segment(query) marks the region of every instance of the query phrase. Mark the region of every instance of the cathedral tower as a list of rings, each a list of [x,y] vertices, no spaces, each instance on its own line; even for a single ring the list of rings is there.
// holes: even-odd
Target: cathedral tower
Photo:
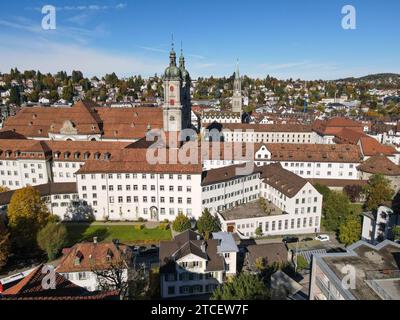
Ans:
[[[241,81],[239,71],[239,64],[237,64],[237,68],[235,74],[234,84],[233,88],[232,107],[232,112],[241,113],[242,111],[242,100]]]
[[[165,71],[163,80],[164,82],[164,95],[163,118],[163,126],[165,132],[178,132],[184,129],[191,127],[191,96],[190,92],[191,86],[191,79],[189,73],[185,68],[185,59],[181,49],[181,55],[179,59],[179,68],[176,63],[176,54],[172,44],[172,48],[170,54],[170,63]]]

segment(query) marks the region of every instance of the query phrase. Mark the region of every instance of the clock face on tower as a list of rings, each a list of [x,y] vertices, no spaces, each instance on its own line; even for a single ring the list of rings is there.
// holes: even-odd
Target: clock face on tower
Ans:
[[[174,92],[174,86],[171,85],[170,88],[170,92]]]

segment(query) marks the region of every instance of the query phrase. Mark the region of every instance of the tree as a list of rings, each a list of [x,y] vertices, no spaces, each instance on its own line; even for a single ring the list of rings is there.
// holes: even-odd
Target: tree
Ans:
[[[395,241],[396,240],[400,240],[400,225],[397,225],[392,228],[392,233]]]
[[[0,193],[6,192],[10,191],[8,187],[4,186],[0,186]]]
[[[49,261],[56,259],[61,251],[67,244],[67,228],[62,224],[50,220],[44,228],[40,230],[37,237],[37,241],[40,248],[47,253]]]
[[[351,215],[346,218],[346,220],[340,225],[339,232],[339,241],[347,246],[356,242],[360,240],[361,230],[361,223],[359,217],[355,215]]]
[[[366,187],[364,191],[366,195],[366,201],[365,205],[366,209],[371,210],[371,211],[375,210],[384,202],[392,200],[394,192],[390,185],[390,181],[381,174],[377,174],[372,176],[371,176]]]
[[[336,191],[332,191],[324,198],[323,205],[323,211],[322,209],[323,217],[322,222],[325,228],[329,231],[333,231],[337,232],[342,222],[344,222],[347,216],[351,215],[351,205],[348,197],[344,193]]]
[[[32,249],[37,249],[37,244],[36,239],[39,230],[43,228],[47,224],[50,214],[46,205],[42,200],[39,192],[31,186],[15,191],[10,201],[8,208],[8,217],[12,243],[15,249],[28,252]]]
[[[72,85],[70,83],[69,85],[65,86],[62,91],[62,99],[67,100],[65,101],[71,102],[73,101],[74,93],[74,89]]]
[[[360,198],[363,191],[363,189],[361,186],[357,185],[346,185],[343,190],[352,202],[356,202],[359,201]]]
[[[6,265],[10,251],[10,235],[3,221],[0,218],[0,269]]]
[[[189,229],[191,229],[191,223],[188,217],[181,213],[180,212],[174,221],[172,226],[174,231],[179,232],[183,232]]]
[[[241,273],[230,281],[225,283],[216,289],[212,295],[211,300],[266,300],[270,299],[270,293],[260,277],[256,275],[245,273]]]
[[[260,257],[259,257],[255,259],[254,264],[254,268],[258,271],[262,273],[266,268],[266,262],[264,258]]]
[[[262,228],[261,227],[257,227],[255,231],[255,234],[257,237],[261,237],[263,235]]]
[[[73,84],[77,84],[83,79],[83,75],[81,71],[74,71],[76,70],[72,71],[71,80]]]
[[[217,232],[221,230],[220,227],[219,221],[217,217],[212,216],[208,209],[206,208],[203,212],[201,217],[198,219],[197,224],[197,228],[199,232],[199,233],[203,234],[206,240],[208,240],[211,232]]]
[[[9,101],[10,104],[14,104],[20,106],[21,104],[21,97],[20,90],[18,86],[12,86],[10,90],[10,94]]]
[[[125,298],[129,293],[129,284],[136,286],[132,289],[136,291],[132,294],[138,294],[139,282],[144,281],[145,277],[144,270],[136,267],[131,269],[128,263],[132,257],[121,252],[121,256],[117,258],[111,256],[111,261],[108,262],[106,266],[102,265],[101,267],[97,266],[93,260],[91,268],[91,271],[96,275],[99,287],[101,291],[117,290],[121,298]],[[138,283],[132,283],[133,282],[138,282]]]

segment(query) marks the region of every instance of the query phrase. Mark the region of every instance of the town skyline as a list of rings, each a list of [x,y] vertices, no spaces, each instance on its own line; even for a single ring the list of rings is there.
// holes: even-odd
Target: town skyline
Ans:
[[[180,50],[182,40],[188,67],[192,70],[192,77],[227,76],[232,74],[239,58],[242,73],[254,78],[264,78],[267,74],[280,79],[331,80],[353,76],[357,77],[378,73],[400,73],[400,68],[398,60],[399,45],[393,40],[398,32],[394,16],[400,5],[394,1],[385,1],[384,5],[368,2],[354,1],[350,4],[356,9],[356,30],[346,30],[342,28],[342,8],[347,4],[337,0],[326,3],[319,3],[315,1],[304,1],[300,4],[284,1],[280,4],[256,1],[247,7],[234,3],[221,2],[213,5],[208,2],[186,4],[180,1],[166,4],[131,3],[119,1],[88,2],[84,1],[56,1],[52,4],[57,10],[57,30],[42,30],[41,25],[43,17],[41,10],[44,4],[40,1],[18,1],[7,6],[0,15],[2,43],[0,72],[5,73],[11,68],[17,67],[21,70],[40,70],[44,73],[50,72],[80,70],[90,77],[114,72],[122,78],[137,74],[147,77],[159,72],[165,67],[165,55],[171,47],[171,34],[174,34],[176,52]]]

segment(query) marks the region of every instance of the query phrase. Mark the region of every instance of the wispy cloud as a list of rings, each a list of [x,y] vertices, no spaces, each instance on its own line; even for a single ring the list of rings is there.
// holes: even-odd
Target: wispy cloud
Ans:
[[[97,4],[85,5],[65,6],[56,6],[57,11],[96,11],[117,10],[124,9],[128,6],[127,3],[119,3],[115,5],[103,5]],[[26,10],[32,10],[41,11],[42,9],[43,8],[35,7],[27,7]]]
[[[0,26],[18,31],[25,33],[29,33],[45,38],[56,38],[60,40],[71,40],[78,43],[82,44],[86,43],[91,39],[100,37],[108,34],[107,30],[100,24],[91,29],[79,27],[62,25],[58,25],[56,30],[42,30],[40,23],[32,21],[28,19],[21,17],[13,17],[13,20],[0,19]]]
[[[158,48],[154,47],[140,46],[137,47],[143,50],[154,52],[163,53],[168,53],[168,50]]]
[[[126,55],[108,51],[98,48],[93,48],[72,44],[64,44],[53,41],[42,39],[42,41],[30,40],[26,38],[16,41],[5,39],[0,46],[0,61],[3,61],[0,68],[0,72],[5,72],[14,67],[18,67],[21,70],[39,70],[53,73],[63,69],[70,73],[73,70],[80,70],[88,76],[96,75],[101,76],[105,74],[114,72],[120,76],[127,76],[135,74],[150,75],[159,72],[165,67],[165,62],[133,55]]]

